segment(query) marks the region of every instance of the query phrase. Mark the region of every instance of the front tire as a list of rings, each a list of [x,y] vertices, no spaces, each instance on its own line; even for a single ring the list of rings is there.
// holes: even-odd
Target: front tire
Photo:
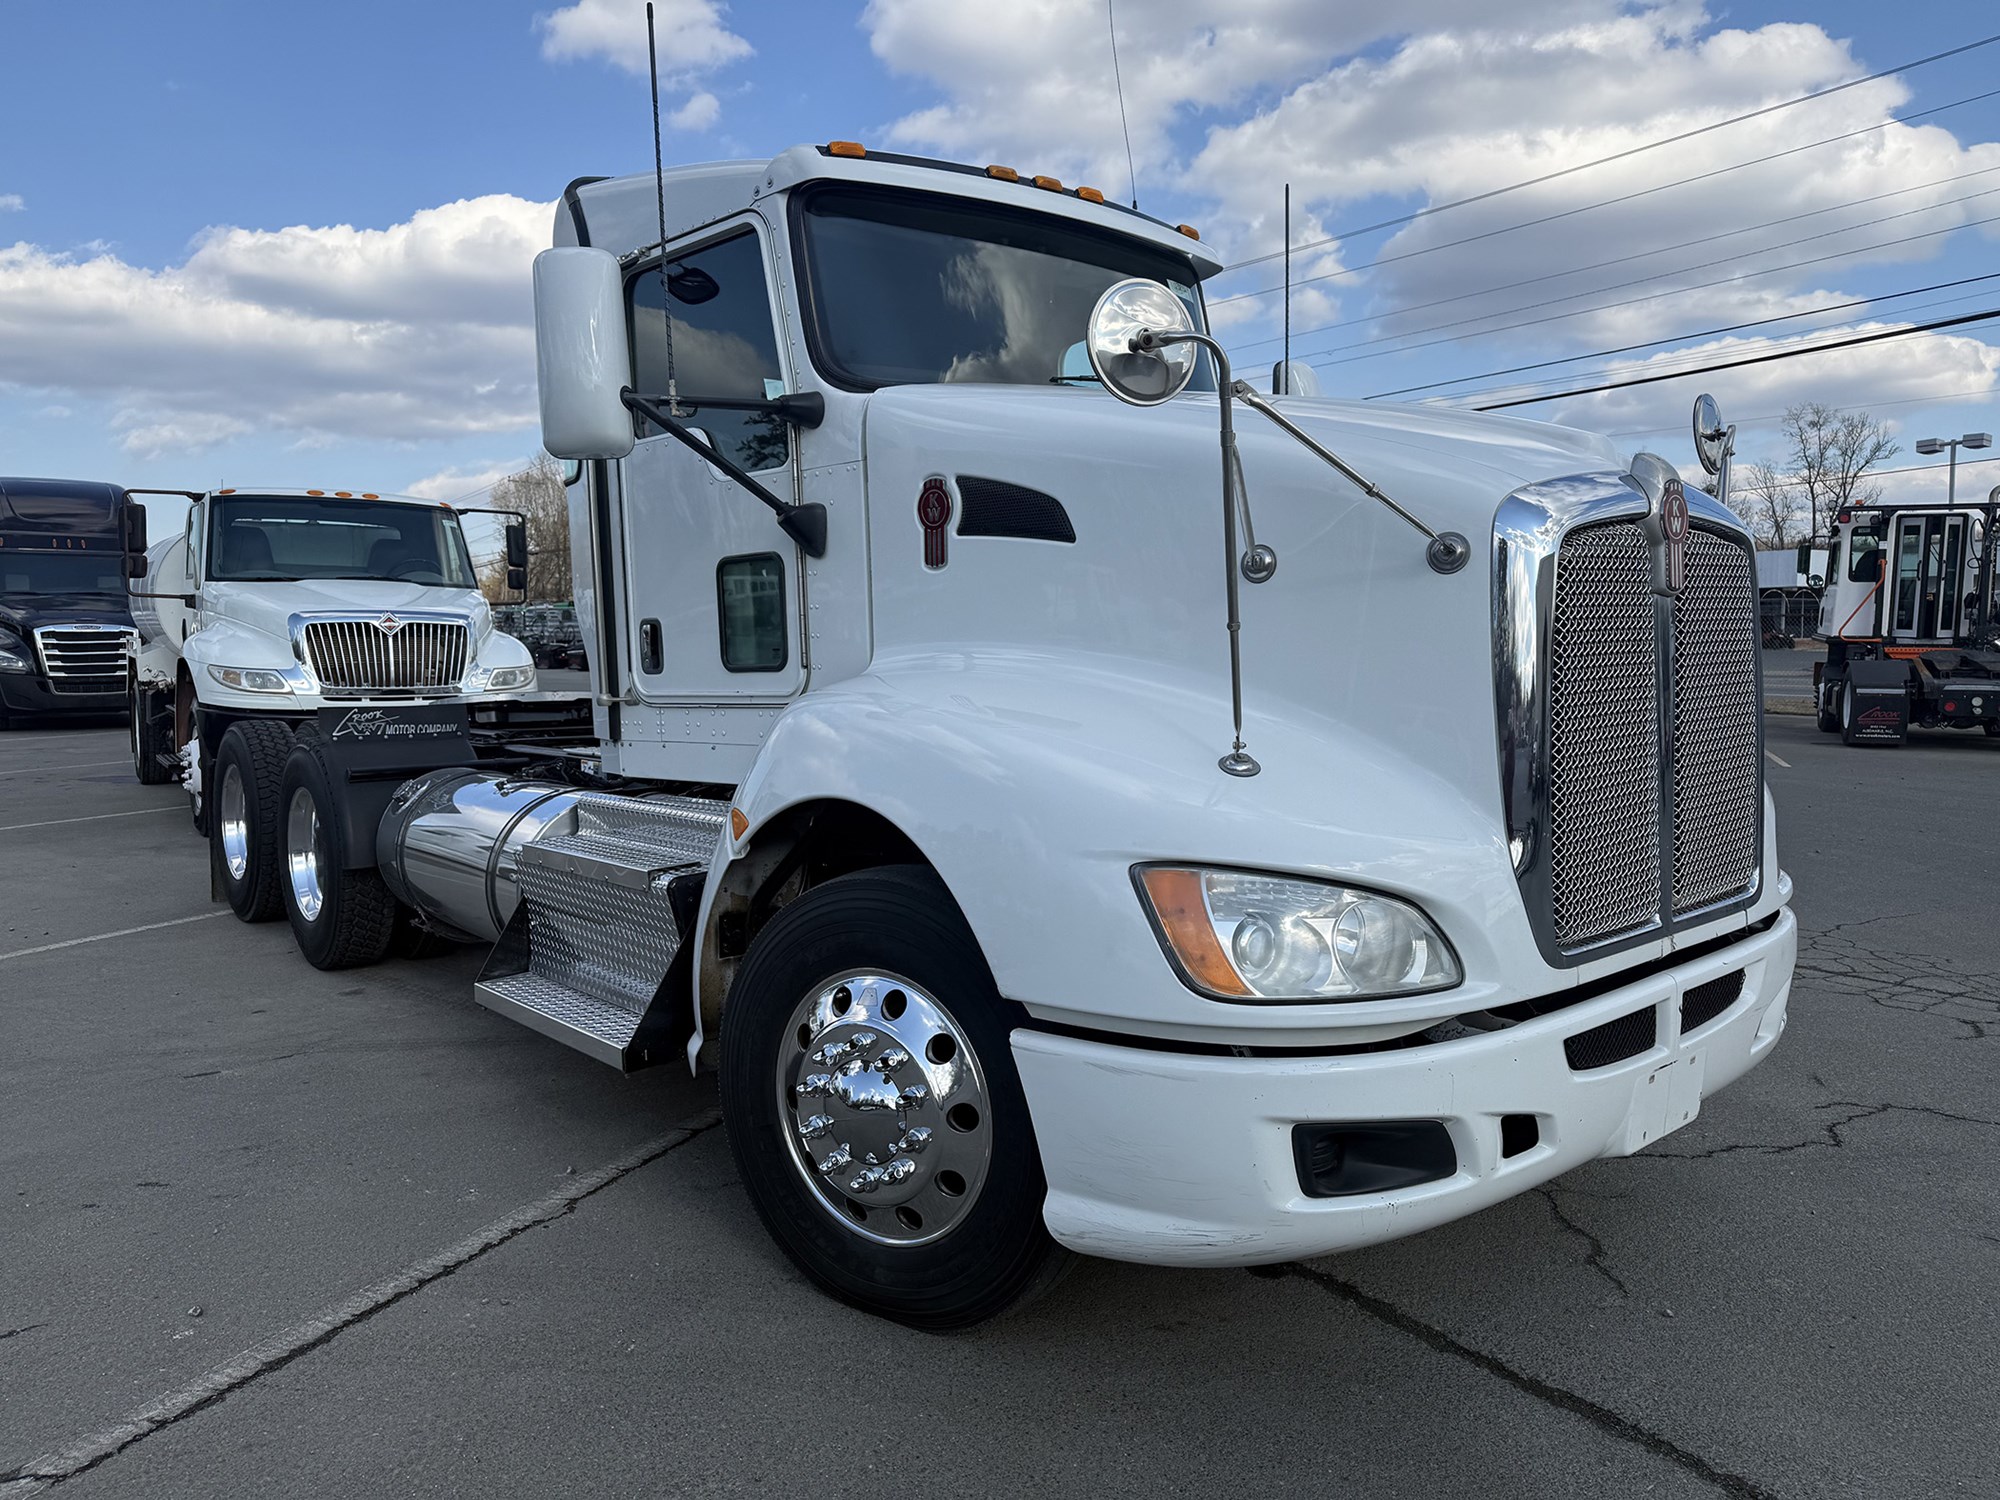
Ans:
[[[214,762],[214,802],[210,818],[211,874],[237,916],[248,923],[271,921],[281,915],[280,787],[294,738],[285,724],[269,720],[245,720],[232,725],[224,734]]]
[[[782,909],[757,936],[730,991],[722,1027],[721,1097],[731,1145],[747,1190],[769,1233],[808,1277],[845,1302],[914,1327],[940,1331],[964,1328],[999,1315],[1050,1286],[1070,1258],[1043,1226],[1045,1178],[1008,1036],[1022,1014],[999,994],[976,941],[943,883],[927,869],[903,866],[853,873],[811,890]]]
[[[1815,707],[1817,728],[1823,733],[1841,733],[1843,728],[1839,709],[1827,706],[1829,695],[1837,693],[1839,684],[1825,684],[1818,689]]]
[[[331,970],[377,963],[387,954],[395,932],[397,903],[375,869],[346,869],[346,843],[333,782],[313,740],[297,743],[286,763],[280,791],[283,871],[280,886],[284,909],[301,953],[316,969]]]

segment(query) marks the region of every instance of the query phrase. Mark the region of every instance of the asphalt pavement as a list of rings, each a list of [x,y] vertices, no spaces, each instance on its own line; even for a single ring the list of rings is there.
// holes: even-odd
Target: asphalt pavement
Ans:
[[[1991,917],[2000,740],[1918,731],[1901,750],[1847,749],[1800,717],[1771,717],[1768,768],[1805,943],[1786,1036],[1769,1060],[1644,1155],[1596,1163],[1474,1218],[1369,1252],[1255,1273],[1162,1271],[1091,1261],[1019,1316],[957,1338],[916,1334],[835,1305],[800,1280],[765,1237],[740,1191],[707,1083],[666,1067],[626,1078],[475,1006],[473,953],[322,975],[298,958],[285,924],[245,927],[209,898],[206,856],[177,789],[135,785],[120,730],[14,732],[0,749],[0,1497],[550,1494],[1084,1494],[1993,1496],[2000,1416],[2000,1315],[1989,1292],[2000,1257],[1999,925]]]

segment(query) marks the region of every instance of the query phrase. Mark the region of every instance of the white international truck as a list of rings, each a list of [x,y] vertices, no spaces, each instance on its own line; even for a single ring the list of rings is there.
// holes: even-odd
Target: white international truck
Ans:
[[[134,773],[142,783],[183,782],[197,830],[211,839],[215,883],[244,920],[270,920],[280,914],[274,804],[295,731],[327,711],[368,714],[387,706],[526,694],[535,688],[535,671],[521,642],[493,628],[491,610],[479,590],[458,511],[436,502],[366,492],[223,488],[209,493],[136,490],[129,495],[178,495],[189,501],[185,527],[148,548],[144,509],[128,501],[123,521],[136,636],[126,674]],[[524,564],[525,535],[510,524],[503,532],[510,575]]]
[[[832,1294],[918,1327],[964,1326],[1046,1286],[1071,1252],[1191,1267],[1280,1262],[1405,1236],[1500,1201],[1592,1159],[1640,1151],[1765,1056],[1783,1031],[1797,936],[1765,791],[1751,543],[1734,516],[1659,460],[1573,430],[1451,412],[1265,396],[1234,380],[1205,327],[1200,286],[1221,264],[1193,234],[1048,179],[831,145],[663,174],[572,184],[534,274],[544,442],[574,469],[571,538],[591,664],[591,727],[568,745],[510,743],[437,706],[299,740],[281,781],[283,901],[306,956],[325,967],[373,957],[399,911],[438,934],[489,944],[478,1000],[613,1067],[711,1064],[743,1183],[777,1243]]]

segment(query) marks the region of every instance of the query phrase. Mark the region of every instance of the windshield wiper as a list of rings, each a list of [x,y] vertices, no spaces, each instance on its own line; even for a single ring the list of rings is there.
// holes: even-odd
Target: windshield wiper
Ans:
[[[1101,380],[1094,374],[1087,375],[1058,375],[1050,378],[1049,383],[1061,385],[1087,383],[1102,384]]]

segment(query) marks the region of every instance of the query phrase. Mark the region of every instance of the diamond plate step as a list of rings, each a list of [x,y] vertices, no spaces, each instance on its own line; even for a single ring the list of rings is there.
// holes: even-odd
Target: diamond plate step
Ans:
[[[473,988],[477,1002],[553,1039],[617,1068],[623,1065],[625,1051],[639,1025],[640,1015],[567,988],[532,972],[479,981]]]

